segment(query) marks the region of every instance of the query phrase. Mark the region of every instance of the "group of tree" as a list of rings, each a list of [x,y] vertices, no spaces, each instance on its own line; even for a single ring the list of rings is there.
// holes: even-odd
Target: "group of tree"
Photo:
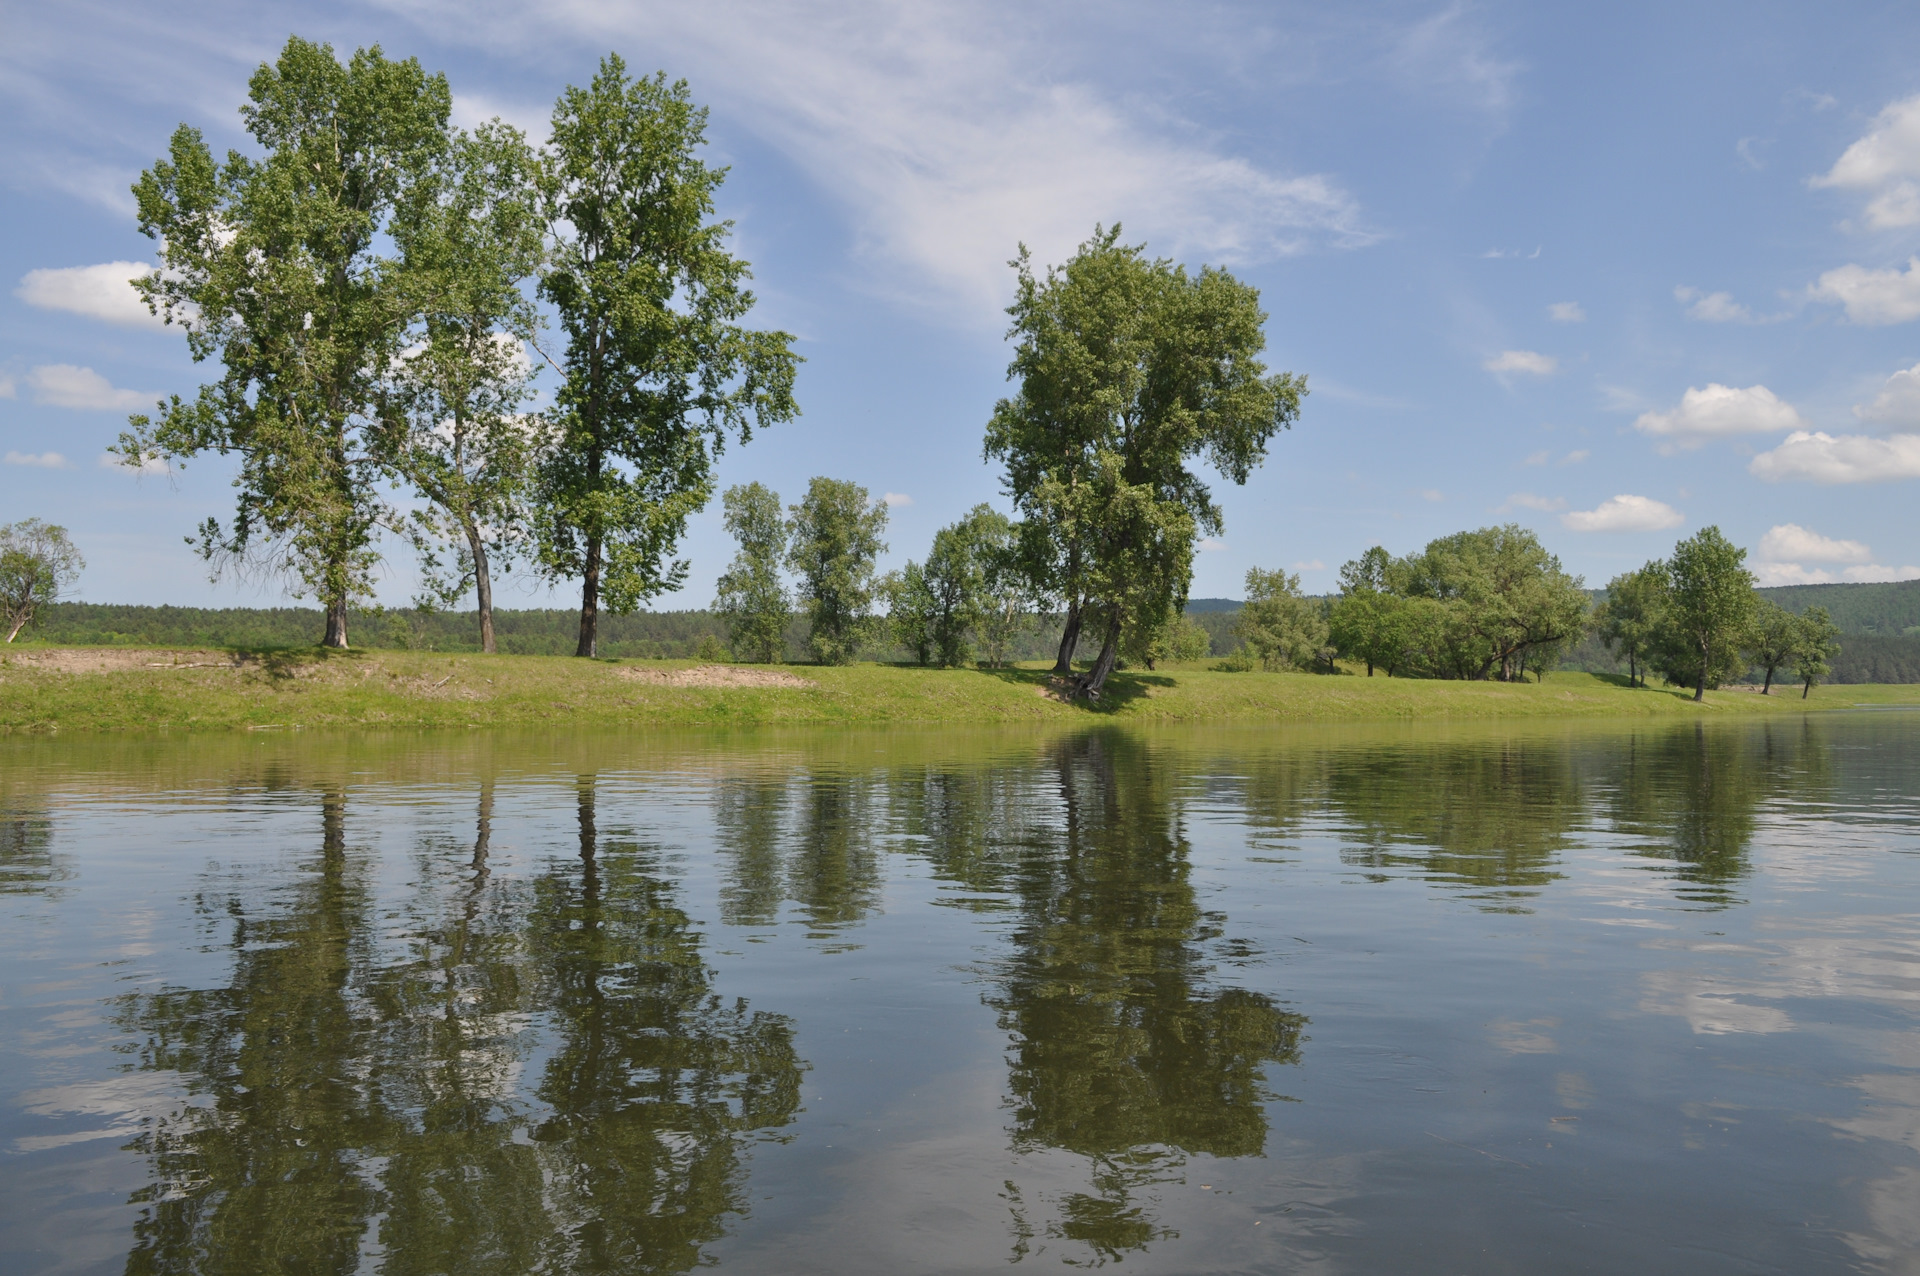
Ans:
[[[294,38],[252,77],[242,116],[260,154],[215,157],[198,131],[182,124],[161,159],[134,186],[142,231],[160,242],[160,268],[135,283],[155,313],[184,328],[194,360],[218,364],[219,378],[132,421],[117,450],[128,459],[181,461],[209,452],[238,457],[237,506],[231,521],[208,520],[191,540],[214,568],[282,572],[326,609],[325,645],[346,646],[348,605],[371,594],[382,529],[405,533],[422,551],[430,592],[477,595],[484,648],[491,651],[491,575],[519,557],[549,580],[581,583],[579,655],[594,654],[600,608],[623,612],[683,583],[688,564],[673,557],[689,517],[711,498],[714,463],[726,442],[796,415],[792,337],[741,326],[753,302],[747,264],[727,251],[728,222],[714,220],[714,195],[727,172],[700,159],[706,116],[682,82],[630,77],[618,56],[604,58],[589,86],[567,88],[553,110],[549,143],[538,148],[499,120],[467,131],[451,127],[448,81],[371,47],[341,64],[330,47]],[[534,411],[532,350],[559,378],[545,411]],[[563,338],[551,352],[542,341],[550,317]]]
[[[852,481],[815,477],[804,499],[783,512],[778,494],[757,482],[728,488],[723,498],[726,525],[740,548],[719,580],[714,608],[727,622],[734,657],[751,661],[778,662],[785,658],[787,631],[797,608],[808,623],[807,645],[812,659],[824,664],[848,664],[875,637],[883,619],[874,611],[885,586],[877,574],[877,558],[888,549],[883,540],[889,508]],[[790,589],[782,571],[789,568],[799,579]]]
[[[1744,675],[1750,666],[1763,672],[1762,694],[1769,694],[1777,673],[1789,668],[1803,687],[1803,699],[1829,672],[1839,649],[1839,632],[1825,607],[1815,606],[1796,616],[1754,592],[1754,578],[1744,565],[1746,551],[1732,544],[1715,526],[1677,544],[1672,556],[1613,578],[1594,617],[1596,631],[1609,648],[1628,661],[1629,677],[1643,685],[1649,669],[1673,684],[1694,687],[1696,697]]]
[[[1397,558],[1377,546],[1341,568],[1339,593],[1327,606],[1324,636],[1334,650],[1364,665],[1369,677],[1378,669],[1392,676],[1515,680],[1557,664],[1561,651],[1583,634],[1589,602],[1578,577],[1570,576],[1530,530],[1511,524],[1458,533],[1432,541],[1420,552]]]

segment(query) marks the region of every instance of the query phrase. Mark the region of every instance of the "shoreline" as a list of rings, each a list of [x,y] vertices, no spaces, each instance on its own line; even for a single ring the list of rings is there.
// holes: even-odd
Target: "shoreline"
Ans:
[[[1807,701],[1791,683],[1764,697],[1751,689],[1712,692],[1698,705],[1684,688],[1626,688],[1623,678],[1572,672],[1552,673],[1544,683],[1507,684],[1300,673],[1222,672],[1205,663],[1118,672],[1099,703],[1063,699],[1043,665],[988,670],[868,664],[842,666],[718,664],[713,662],[407,652],[382,649],[344,651],[23,646],[0,652],[0,733],[13,735],[161,733],[327,729],[481,729],[495,727],[691,727],[1161,723],[1314,723],[1576,718],[1628,719],[1744,716],[1920,705],[1920,684],[1845,684],[1817,687]]]

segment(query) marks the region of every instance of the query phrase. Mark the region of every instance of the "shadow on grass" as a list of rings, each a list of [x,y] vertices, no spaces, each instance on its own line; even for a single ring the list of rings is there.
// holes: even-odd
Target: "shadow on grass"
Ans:
[[[284,683],[299,677],[303,670],[322,667],[336,661],[356,662],[365,659],[368,653],[365,649],[339,649],[316,646],[290,647],[263,647],[229,648],[235,662],[243,669],[258,669],[271,683]]]
[[[1117,671],[1112,674],[1096,700],[1073,693],[1068,680],[1056,676],[1049,670],[1040,670],[1000,667],[977,670],[982,674],[996,678],[1005,683],[1032,687],[1052,699],[1091,714],[1109,715],[1146,696],[1152,687],[1171,687],[1175,681],[1169,676],[1139,671]]]

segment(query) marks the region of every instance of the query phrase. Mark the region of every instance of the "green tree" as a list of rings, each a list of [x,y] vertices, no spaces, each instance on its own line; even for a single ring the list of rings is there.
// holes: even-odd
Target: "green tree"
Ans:
[[[988,588],[991,564],[995,551],[1009,540],[1008,519],[983,503],[971,510],[965,518],[937,532],[923,572],[931,604],[929,632],[933,654],[940,665],[950,667],[966,663],[972,656],[973,636],[989,610]]]
[[[866,489],[851,481],[814,477],[803,501],[791,507],[789,565],[801,578],[801,603],[809,622],[809,646],[814,659],[824,664],[849,664],[871,636],[874,623],[872,610],[876,592],[875,559],[888,548],[882,540],[889,514],[884,501],[869,501]]]
[[[1776,671],[1790,664],[1801,644],[1804,630],[1801,619],[1767,599],[1758,599],[1754,616],[1744,644],[1751,663],[1764,671],[1763,694],[1769,694]]]
[[[1395,588],[1408,596],[1429,598],[1441,604],[1445,614],[1437,648],[1432,651],[1432,672],[1454,678],[1514,680],[1520,676],[1531,649],[1560,646],[1582,632],[1589,602],[1578,577],[1569,576],[1530,530],[1510,524],[1459,533],[1430,542],[1423,552],[1394,566]]]
[[[1388,592],[1391,559],[1384,547],[1374,546],[1360,557],[1343,565],[1340,574],[1341,593],[1328,609],[1330,640],[1338,652],[1364,662],[1368,677],[1373,677],[1376,664],[1387,668],[1390,675],[1404,638],[1396,598]]]
[[[1696,701],[1703,699],[1705,690],[1740,675],[1743,667],[1740,648],[1752,626],[1757,598],[1752,574],[1743,566],[1747,552],[1728,541],[1716,526],[1711,526],[1677,544],[1667,567],[1671,586],[1657,641],[1656,665],[1674,684],[1694,686]]]
[[[1161,660],[1188,662],[1204,659],[1211,650],[1211,634],[1190,616],[1182,612],[1167,615],[1159,625],[1149,630],[1137,626],[1129,630],[1121,648],[1122,657],[1130,663],[1137,663],[1152,671]]]
[[[86,563],[72,544],[65,528],[32,518],[0,527],[0,609],[7,627],[6,642],[11,643],[21,630],[32,623],[39,607],[54,602],[75,584]]]
[[[887,625],[895,640],[909,651],[920,665],[927,666],[932,662],[934,647],[933,624],[937,604],[924,567],[910,559],[900,571],[888,573],[879,583],[888,605]]]
[[[798,412],[792,391],[797,361],[790,334],[738,326],[753,303],[747,264],[725,251],[730,223],[711,220],[715,191],[726,175],[699,159],[707,112],[692,103],[684,82],[628,77],[623,61],[610,54],[588,88],[569,87],[556,104],[540,179],[547,218],[554,231],[541,292],[553,305],[566,336],[556,408],[557,444],[540,470],[535,521],[543,569],[554,579],[581,579],[582,599],[577,655],[594,655],[601,602],[618,615],[683,582],[688,564],[670,560],[689,517],[711,497],[713,463],[730,433],[745,443],[753,429],[789,419]]]
[[[428,503],[414,513],[409,527],[422,554],[429,591],[446,604],[473,588],[483,652],[495,652],[492,577],[525,527],[525,498],[541,435],[538,421],[524,414],[533,376],[524,345],[538,333],[538,318],[522,286],[535,272],[543,254],[531,152],[518,131],[496,122],[454,137],[446,154],[402,199],[394,221],[403,285],[417,324],[390,397],[390,463]],[[439,549],[450,542],[458,546],[453,571],[443,573]]]
[[[1307,668],[1317,659],[1329,636],[1329,625],[1317,601],[1301,596],[1299,575],[1253,568],[1246,575],[1246,602],[1234,618],[1234,632],[1266,669]]]
[[[1791,659],[1797,677],[1803,684],[1803,700],[1810,696],[1811,687],[1831,673],[1831,662],[1840,652],[1840,632],[1824,606],[1813,606],[1799,617],[1799,630]]]
[[[1006,464],[1006,488],[1024,518],[1022,543],[1033,584],[1063,603],[1065,626],[1055,668],[1067,675],[1083,628],[1091,624],[1103,647],[1080,689],[1097,697],[1129,627],[1156,628],[1183,608],[1195,539],[1222,530],[1222,512],[1188,462],[1201,457],[1237,485],[1263,460],[1269,439],[1297,418],[1305,379],[1286,373],[1268,376],[1259,356],[1265,345],[1258,291],[1214,267],[1192,274],[1166,260],[1147,260],[1141,246],[1120,244],[1118,225],[1096,231],[1068,263],[1036,276],[1024,245],[1014,263],[1018,276],[1010,335],[1019,340],[1009,373],[1019,392],[997,405],[986,434],[985,454]]]
[[[401,192],[444,150],[450,93],[443,77],[426,75],[415,60],[389,61],[377,47],[360,50],[342,67],[330,47],[294,38],[252,77],[242,119],[265,153],[257,161],[235,152],[216,163],[198,131],[183,125],[172,135],[169,156],[146,171],[134,187],[141,232],[160,241],[160,269],[135,283],[154,312],[184,327],[194,361],[220,360],[224,374],[190,402],[172,395],[155,418],[136,414],[115,450],[130,461],[214,452],[239,455],[237,512],[229,525],[210,518],[191,541],[217,570],[254,565],[285,572],[326,608],[324,646],[347,646],[347,607],[370,591],[382,505],[376,489],[384,468],[376,427],[381,388],[400,349],[408,306],[395,269],[379,250]]]
[[[1635,571],[1620,574],[1608,582],[1606,598],[1595,612],[1594,621],[1597,634],[1610,650],[1627,658],[1631,683],[1644,684],[1646,654],[1660,627],[1669,589],[1669,582],[1665,563],[1652,562]]]
[[[787,546],[787,529],[778,494],[756,482],[729,488],[723,495],[726,527],[740,546],[727,571],[719,579],[715,608],[728,622],[731,648],[741,659],[775,664],[785,659],[786,636],[792,613],[791,600],[780,573]]]
[[[1037,596],[1028,574],[1023,570],[1019,530],[1009,519],[983,504],[972,513],[982,574],[980,609],[975,627],[987,665],[1000,666],[1008,662],[1014,642],[1035,625],[1042,599]]]

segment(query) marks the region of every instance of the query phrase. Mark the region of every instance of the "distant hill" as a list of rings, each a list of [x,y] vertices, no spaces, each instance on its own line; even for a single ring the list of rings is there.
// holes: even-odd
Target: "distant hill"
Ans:
[[[1225,598],[1200,598],[1198,599],[1189,599],[1186,606],[1186,613],[1195,615],[1222,612],[1233,612],[1243,607],[1243,601]]]
[[[1788,586],[1769,588],[1758,591],[1787,610],[1799,613],[1814,605],[1825,606],[1843,634],[1920,637],[1920,579],[1889,583],[1849,583]]]

